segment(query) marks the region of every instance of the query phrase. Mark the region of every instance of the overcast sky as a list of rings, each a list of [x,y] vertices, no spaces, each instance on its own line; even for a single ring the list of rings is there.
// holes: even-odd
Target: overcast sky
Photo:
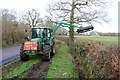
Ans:
[[[56,0],[0,0],[0,9],[6,9],[13,10],[17,11],[17,15],[21,15],[23,10],[24,11],[25,11],[33,9],[33,8],[40,12],[41,16],[44,17],[46,13],[46,8],[47,8],[49,3],[58,1]],[[120,1],[120,0],[113,0],[112,7],[109,7],[108,10],[108,15],[111,19],[111,22],[109,23],[103,23],[103,25],[97,25],[99,24],[94,25],[95,27],[94,31],[105,32],[118,32],[118,1]]]

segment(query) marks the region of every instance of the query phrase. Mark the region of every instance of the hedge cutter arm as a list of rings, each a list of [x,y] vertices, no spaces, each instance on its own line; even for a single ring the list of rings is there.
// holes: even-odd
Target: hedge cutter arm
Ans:
[[[81,33],[89,31],[94,29],[94,28],[91,24],[91,26],[84,27],[80,27],[73,24],[69,24],[71,23],[60,21],[62,22],[58,22],[58,25],[54,28],[52,34],[52,36],[53,38],[56,32],[62,24],[63,25],[64,25],[68,27],[78,28],[76,32]]]

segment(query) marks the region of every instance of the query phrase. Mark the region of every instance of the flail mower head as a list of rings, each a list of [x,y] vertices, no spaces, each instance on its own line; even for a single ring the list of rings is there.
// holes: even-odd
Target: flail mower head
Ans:
[[[81,33],[93,30],[94,28],[92,25],[90,26],[84,27],[77,29],[77,31],[75,32]]]

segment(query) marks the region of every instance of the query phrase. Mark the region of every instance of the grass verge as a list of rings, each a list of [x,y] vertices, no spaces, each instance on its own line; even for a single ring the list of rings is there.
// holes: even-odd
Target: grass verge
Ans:
[[[71,56],[68,52],[68,47],[63,45],[60,45],[60,46],[56,54],[52,59],[52,62],[49,66],[49,68],[47,78],[78,78],[78,75],[76,70],[73,65],[71,58]]]

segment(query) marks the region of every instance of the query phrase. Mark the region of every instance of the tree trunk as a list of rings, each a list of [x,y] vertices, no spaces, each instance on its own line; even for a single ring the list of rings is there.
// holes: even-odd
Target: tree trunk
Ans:
[[[74,27],[72,26],[68,29],[70,29],[69,34],[69,44],[70,48],[71,52],[70,50],[71,54],[74,54],[72,53],[74,48],[73,49],[74,45],[73,47],[74,37]],[[74,24],[74,8],[75,10],[74,2],[76,1],[72,0],[72,5],[70,17],[70,23],[73,24]]]
[[[69,30],[70,28],[69,35],[70,40],[68,41],[70,41],[69,44],[72,45],[71,43],[75,42],[74,41],[74,27],[70,27]],[[74,2],[76,1],[72,0],[72,7],[70,17],[70,23],[73,24],[74,24],[74,8],[75,10]]]

